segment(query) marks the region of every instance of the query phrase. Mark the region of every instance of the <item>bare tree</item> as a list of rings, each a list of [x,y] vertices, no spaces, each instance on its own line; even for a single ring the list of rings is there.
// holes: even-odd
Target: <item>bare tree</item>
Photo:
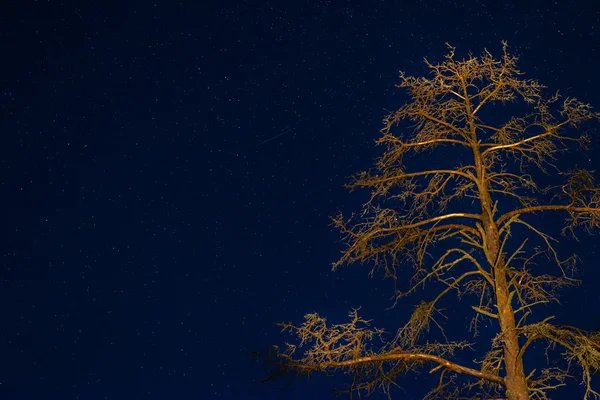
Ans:
[[[504,42],[502,57],[496,60],[487,50],[480,56],[457,60],[452,46],[442,63],[425,62],[431,73],[429,77],[411,77],[401,73],[399,87],[407,90],[411,100],[385,118],[381,137],[376,143],[386,148],[373,170],[357,174],[349,188],[369,188],[372,194],[360,212],[348,218],[337,216],[333,220],[349,244],[333,268],[357,262],[370,264],[395,280],[396,302],[430,284],[440,288],[439,294],[418,304],[408,322],[389,338],[352,310],[348,324],[329,325],[319,314],[308,314],[302,324],[280,324],[300,341],[275,350],[278,370],[306,374],[318,371],[328,373],[340,370],[351,376],[349,393],[369,393],[379,388],[388,393],[398,376],[431,363],[430,373],[439,375],[439,383],[425,399],[548,399],[550,390],[564,385],[576,370],[585,388],[584,399],[600,398],[600,394],[591,387],[591,376],[600,366],[600,333],[587,333],[575,327],[554,325],[552,317],[541,318],[535,307],[557,300],[557,288],[579,284],[573,276],[575,256],[559,259],[554,238],[532,222],[532,215],[566,216],[563,234],[574,235],[578,229],[587,232],[600,226],[600,190],[589,171],[580,168],[561,172],[556,159],[572,143],[584,150],[590,139],[580,130],[583,122],[600,117],[588,104],[558,95],[543,96],[544,85],[524,77]],[[449,295],[470,295],[473,318],[470,329],[476,336],[482,319],[491,319],[496,325],[498,333],[484,357],[469,366],[452,360],[456,351],[473,347],[468,341],[423,341],[423,335],[432,326],[443,330],[439,300]],[[525,371],[523,360],[527,351],[536,340],[546,342],[549,348],[560,347],[562,361],[539,371]],[[403,163],[418,153],[448,151],[448,146],[464,152],[455,165],[433,165],[444,162],[444,156],[429,164],[431,169],[412,171]],[[528,111],[495,124],[484,113],[513,101]],[[542,185],[536,177],[546,174],[564,179],[560,185]],[[391,132],[403,121],[409,121],[413,128],[407,136]],[[397,279],[402,265],[413,269],[413,277],[407,283]],[[526,239],[513,242],[519,229]]]

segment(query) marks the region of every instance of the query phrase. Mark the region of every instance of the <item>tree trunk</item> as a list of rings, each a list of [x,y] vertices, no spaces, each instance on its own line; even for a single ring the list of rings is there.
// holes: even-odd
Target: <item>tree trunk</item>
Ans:
[[[492,266],[495,285],[496,302],[498,319],[501,333],[503,337],[504,357],[506,393],[507,400],[529,400],[529,393],[522,358],[518,356],[520,348],[518,336],[516,330],[515,316],[511,301],[505,263],[500,252],[500,240],[497,226],[493,221],[491,215],[486,215],[489,211],[490,202],[483,202],[486,206],[483,211],[485,226],[484,230],[487,238],[488,259]]]
[[[497,313],[502,339],[504,354],[506,396],[508,400],[529,400],[529,392],[522,359],[519,355],[519,338],[517,334],[514,311],[512,307],[507,278],[507,269],[501,251],[499,228],[494,220],[494,209],[488,186],[489,184],[486,174],[486,168],[480,148],[475,121],[465,80],[461,79],[464,95],[471,138],[470,142],[474,157],[478,190],[481,207],[481,214],[486,245],[485,252],[492,271],[495,287]]]
[[[510,297],[508,291],[508,284],[506,278],[505,267],[503,265],[497,267],[494,273],[496,285],[496,299],[500,329],[503,336],[505,372],[506,374],[505,379],[507,391],[506,393],[508,400],[529,400],[528,388],[522,358],[518,356],[520,348],[515,323],[514,311],[510,302]]]

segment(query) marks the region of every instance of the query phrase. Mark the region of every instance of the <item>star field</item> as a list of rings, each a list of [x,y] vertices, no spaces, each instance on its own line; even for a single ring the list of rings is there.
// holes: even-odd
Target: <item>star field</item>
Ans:
[[[422,60],[440,61],[449,42],[461,57],[488,49],[497,55],[503,39],[520,59],[521,70],[553,89],[600,107],[597,67],[600,63],[600,6],[586,2],[398,1],[342,2],[328,1],[103,2],[65,3],[50,1],[11,1],[0,15],[0,42],[4,61],[0,67],[0,129],[5,143],[0,147],[0,188],[4,213],[0,276],[0,398],[7,399],[330,399],[333,385],[321,378],[296,384],[279,394],[276,385],[255,384],[264,371],[248,354],[284,342],[274,322],[299,322],[304,314],[316,311],[339,323],[352,307],[362,306],[362,315],[391,330],[408,315],[406,309],[383,310],[391,305],[392,283],[377,277],[368,280],[366,267],[355,266],[332,273],[331,267],[342,247],[339,234],[330,225],[329,216],[358,210],[367,193],[349,193],[343,186],[351,175],[369,167],[380,152],[374,145],[386,111],[400,107],[406,98],[397,85],[399,69],[418,76],[427,73]],[[598,329],[598,236],[580,236],[580,242],[565,241],[564,248],[580,255],[582,287],[565,292],[555,314],[561,321],[588,329]],[[597,134],[591,151],[568,161],[600,171],[600,142]],[[409,376],[397,398],[419,399],[427,385]],[[468,312],[455,311],[453,318],[461,325],[471,317]],[[561,391],[554,399],[570,399],[568,391]]]

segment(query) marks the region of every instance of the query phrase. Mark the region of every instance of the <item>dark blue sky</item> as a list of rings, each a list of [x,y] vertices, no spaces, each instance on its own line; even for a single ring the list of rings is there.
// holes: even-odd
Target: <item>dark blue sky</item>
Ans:
[[[379,278],[369,280],[366,267],[354,266],[332,274],[330,266],[341,250],[338,233],[329,225],[328,216],[358,209],[364,197],[342,188],[349,176],[371,165],[379,150],[374,147],[385,111],[401,106],[405,95],[395,88],[400,68],[414,75],[427,74],[421,58],[439,61],[446,52],[445,41],[457,47],[458,54],[480,53],[484,47],[499,55],[501,40],[508,40],[511,52],[521,56],[520,68],[531,77],[600,108],[600,6],[585,1],[372,1],[352,2],[200,1],[60,2],[50,1],[7,1],[0,13],[0,46],[3,58],[0,68],[0,187],[4,212],[0,278],[0,399],[330,399],[331,384],[318,379],[279,396],[273,386],[252,383],[263,372],[247,353],[284,342],[273,322],[300,321],[305,313],[317,311],[335,322],[343,322],[352,306],[362,306],[362,315],[393,331],[407,317],[405,306],[386,312],[393,285]],[[582,287],[566,293],[555,313],[560,321],[592,330],[598,311],[598,236],[579,240],[563,247],[580,255]],[[600,141],[596,137],[592,151],[571,161],[600,170]],[[396,398],[419,399],[423,385],[410,376]],[[454,327],[463,327],[471,313],[455,311]]]

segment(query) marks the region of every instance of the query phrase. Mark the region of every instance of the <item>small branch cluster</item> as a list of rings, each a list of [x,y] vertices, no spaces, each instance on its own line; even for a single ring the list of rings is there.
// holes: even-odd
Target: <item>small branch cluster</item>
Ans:
[[[563,348],[562,357],[565,363],[565,367],[557,367],[545,370],[537,377],[533,376],[535,371],[530,374],[530,381],[531,391],[534,398],[547,400],[547,391],[563,385],[565,378],[570,377],[569,373],[575,363],[581,369],[582,383],[585,388],[584,400],[592,398],[599,399],[600,393],[591,388],[591,378],[593,373],[600,368],[600,333],[589,334],[577,328],[568,326],[555,326],[549,322],[551,318],[547,318],[546,320],[520,328],[519,331],[527,340],[522,349],[523,353],[534,341],[541,340],[546,341],[549,351],[557,346]]]
[[[361,392],[370,393],[378,387],[388,394],[397,376],[418,370],[427,363],[433,364],[432,373],[440,369],[469,376],[499,385],[503,385],[503,380],[500,376],[463,366],[448,360],[456,351],[470,347],[469,343],[461,342],[414,344],[404,347],[400,345],[409,342],[405,336],[407,332],[401,330],[393,341],[385,343],[382,330],[368,327],[370,322],[359,317],[356,309],[350,313],[351,322],[328,326],[325,319],[317,314],[307,314],[303,325],[279,324],[286,330],[297,337],[299,345],[287,344],[284,350],[278,351],[279,367],[303,375],[308,375],[316,371],[327,373],[334,370],[341,370],[352,377],[352,382],[348,388],[349,392]],[[373,337],[380,337],[381,345],[379,351],[374,351],[371,347]],[[449,382],[441,378],[439,388],[447,388]],[[302,356],[294,358],[299,351]]]

